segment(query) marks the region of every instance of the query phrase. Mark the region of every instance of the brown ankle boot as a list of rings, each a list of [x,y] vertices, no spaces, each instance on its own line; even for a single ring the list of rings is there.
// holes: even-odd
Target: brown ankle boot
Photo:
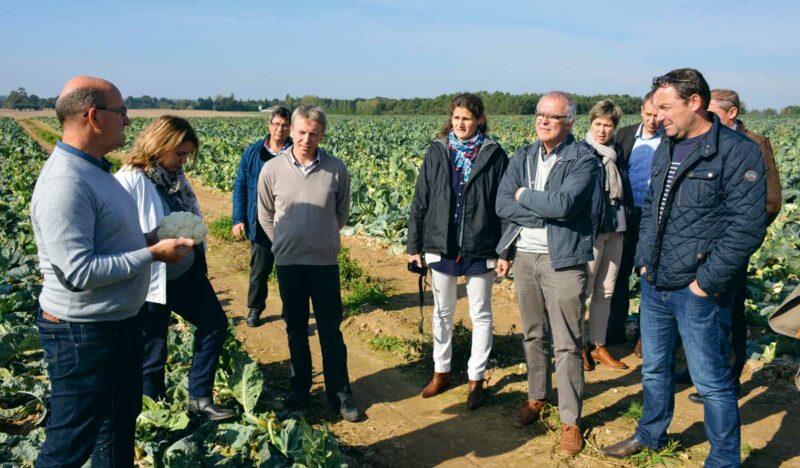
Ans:
[[[564,455],[573,456],[577,455],[581,451],[583,444],[582,435],[579,426],[575,425],[563,424],[561,426],[561,432],[560,453]]]
[[[483,380],[469,380],[469,390],[467,400],[468,409],[473,410],[477,408],[482,405],[484,401],[484,397]]]
[[[522,428],[531,424],[539,418],[539,416],[545,405],[545,400],[526,400],[516,411],[512,416],[512,423],[517,427]]]
[[[435,372],[431,380],[423,390],[422,395],[423,398],[429,398],[438,394],[449,384],[451,380],[450,372],[441,373]]]
[[[595,366],[594,360],[590,356],[590,348],[587,344],[583,349],[582,353],[583,363],[583,367],[584,371],[592,371]]]
[[[590,353],[591,358],[595,359],[603,364],[608,366],[615,370],[627,370],[628,366],[622,362],[617,360],[608,352],[607,348],[603,345],[595,345],[594,349]]]

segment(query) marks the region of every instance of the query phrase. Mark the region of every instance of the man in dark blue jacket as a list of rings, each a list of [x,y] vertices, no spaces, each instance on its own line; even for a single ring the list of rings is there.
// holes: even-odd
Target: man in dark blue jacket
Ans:
[[[766,185],[765,166],[757,145],[745,136],[721,125],[717,116],[709,113],[710,90],[702,74],[692,69],[677,69],[653,80],[654,99],[666,136],[655,152],[650,186],[642,211],[640,238],[635,259],[636,269],[642,275],[641,326],[643,357],[642,381],[644,396],[643,415],[633,436],[602,450],[608,455],[622,459],[647,447],[658,449],[667,443],[666,432],[672,418],[674,406],[674,348],[678,333],[682,340],[693,382],[704,399],[705,431],[712,447],[705,466],[738,466],[740,461],[740,422],[732,368],[731,321],[735,277],[761,243],[766,231]]]
[[[241,240],[246,234],[251,243],[250,273],[248,295],[248,303],[249,313],[247,319],[248,326],[253,327],[258,326],[261,314],[265,308],[268,293],[267,280],[273,268],[274,260],[271,243],[258,222],[257,215],[257,182],[261,169],[265,162],[271,159],[292,144],[289,134],[291,117],[290,111],[284,107],[279,107],[273,113],[269,121],[269,133],[262,139],[249,146],[243,153],[234,183],[233,200],[232,230],[235,237]]]
[[[512,422],[518,427],[528,426],[537,420],[544,406],[550,383],[550,364],[548,335],[552,335],[558,383],[558,410],[562,422],[560,452],[572,456],[580,452],[583,444],[580,428],[584,380],[582,355],[583,341],[582,337],[584,292],[587,279],[587,263],[593,259],[593,247],[596,224],[593,213],[593,194],[598,186],[599,162],[590,149],[577,143],[570,132],[575,121],[576,105],[569,96],[558,91],[543,95],[537,105],[536,122],[537,142],[519,149],[511,160],[498,189],[496,204],[497,214],[510,222],[496,249],[502,259],[498,261],[498,274],[503,275],[508,271],[508,260],[514,252],[515,288],[523,330],[523,343],[528,371],[528,400],[512,415]]]

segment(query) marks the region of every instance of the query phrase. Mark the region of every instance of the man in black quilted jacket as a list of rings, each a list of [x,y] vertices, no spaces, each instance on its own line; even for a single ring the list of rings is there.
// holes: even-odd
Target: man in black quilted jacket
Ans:
[[[653,79],[654,101],[666,136],[655,152],[650,188],[642,210],[640,239],[635,258],[636,268],[642,277],[641,324],[643,355],[642,381],[644,396],[643,414],[633,436],[602,450],[609,456],[626,457],[646,447],[657,449],[667,444],[666,432],[672,418],[674,406],[674,348],[677,334],[682,339],[692,379],[704,402],[705,432],[712,447],[705,466],[738,466],[740,461],[740,422],[732,368],[731,323],[735,276],[762,242],[766,228],[766,185],[765,166],[757,145],[745,136],[722,125],[717,116],[709,113],[710,89],[701,73],[692,69],[678,69]]]

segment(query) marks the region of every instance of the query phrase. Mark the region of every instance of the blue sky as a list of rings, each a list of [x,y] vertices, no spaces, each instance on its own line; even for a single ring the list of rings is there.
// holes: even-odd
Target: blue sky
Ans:
[[[458,91],[544,92],[555,88],[582,94],[614,93],[644,95],[653,76],[684,65],[700,69],[712,86],[736,89],[750,108],[782,107],[800,102],[800,1],[615,2],[425,1],[218,1],[104,1],[0,0],[0,95],[21,86],[40,96],[55,96],[69,76],[91,73],[114,81],[125,95],[145,95],[181,98],[235,94],[239,98],[253,98],[313,95],[344,98],[367,97],[427,97]]]

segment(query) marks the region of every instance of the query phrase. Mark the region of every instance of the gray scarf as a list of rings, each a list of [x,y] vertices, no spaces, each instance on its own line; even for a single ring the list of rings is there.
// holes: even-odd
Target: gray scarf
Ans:
[[[623,200],[624,193],[622,177],[616,164],[617,154],[614,145],[614,139],[609,140],[609,145],[603,145],[596,142],[592,135],[591,130],[586,133],[585,141],[591,145],[601,156],[606,175],[604,189],[607,193],[611,202],[612,206],[617,206],[617,204]]]
[[[153,182],[172,203],[170,204],[179,208],[179,211],[185,211],[190,212],[202,217],[196,196],[182,168],[174,172],[167,171],[156,162],[146,174]]]

